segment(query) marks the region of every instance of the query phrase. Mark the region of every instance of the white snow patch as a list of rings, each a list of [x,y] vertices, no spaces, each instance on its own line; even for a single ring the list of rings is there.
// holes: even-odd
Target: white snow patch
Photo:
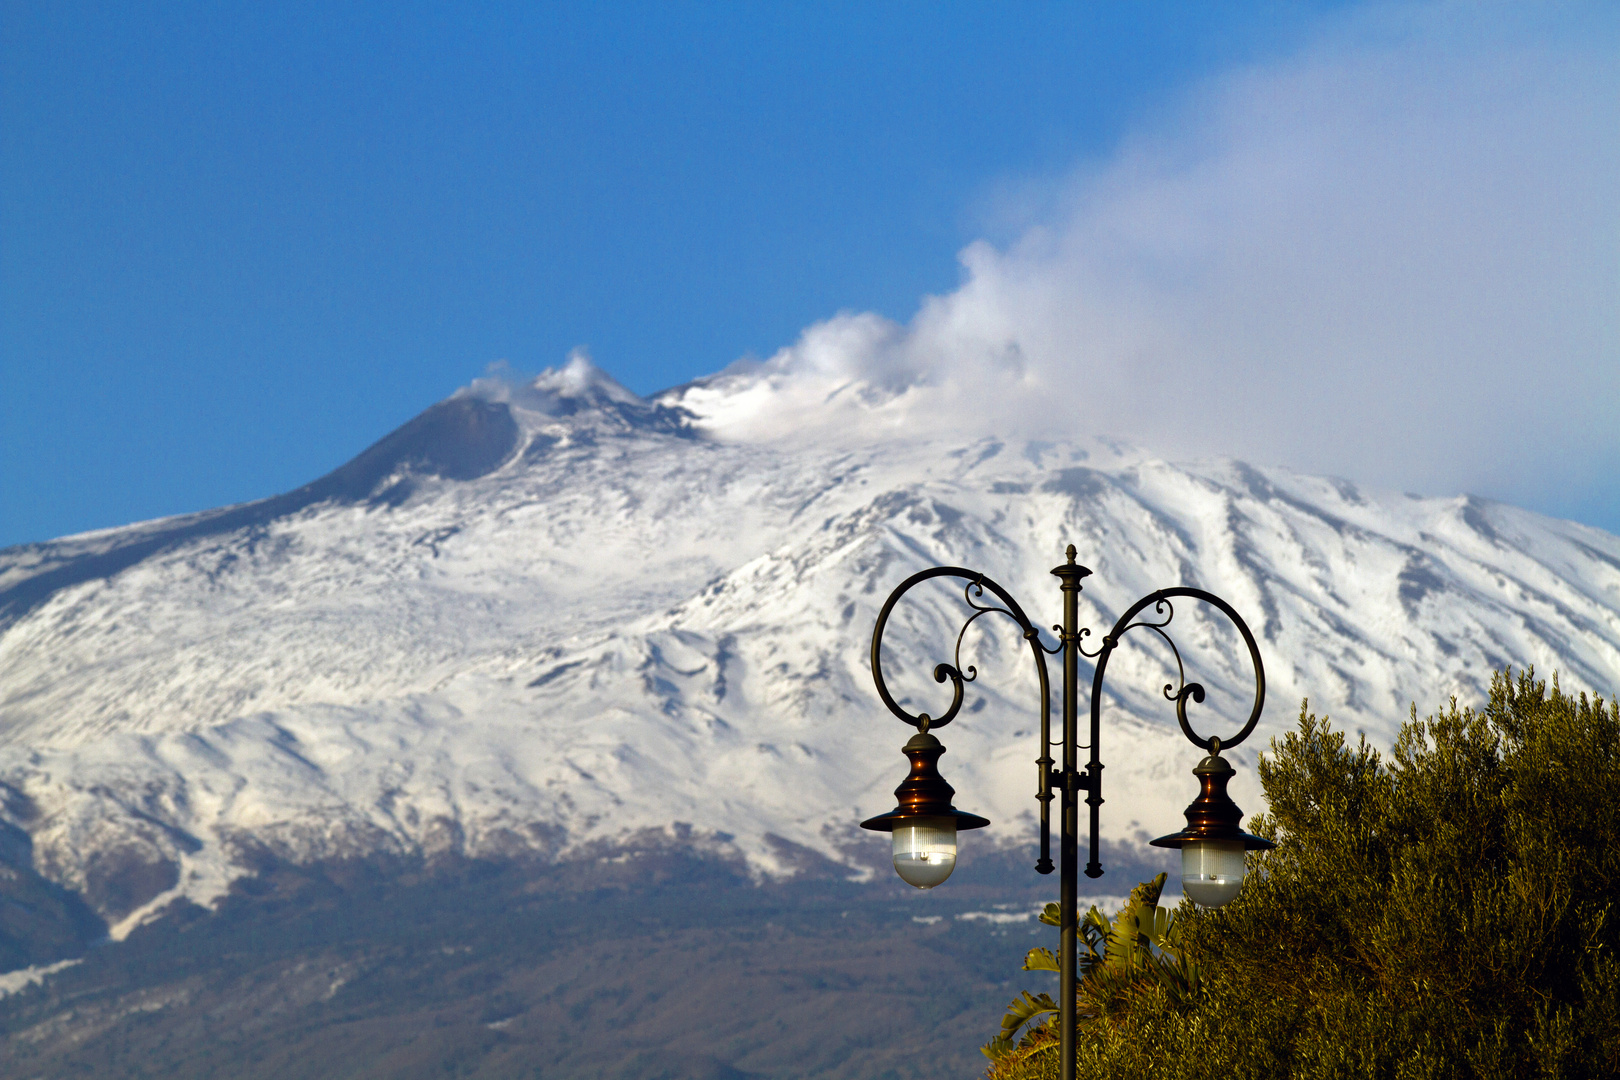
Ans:
[[[32,986],[42,984],[45,979],[51,975],[81,963],[82,959],[68,959],[45,965],[27,967],[0,974],[0,998],[18,993]]]

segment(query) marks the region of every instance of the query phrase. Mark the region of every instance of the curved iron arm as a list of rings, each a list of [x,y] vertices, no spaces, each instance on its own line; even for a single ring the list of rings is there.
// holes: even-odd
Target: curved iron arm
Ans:
[[[1207,591],[1189,587],[1174,587],[1156,591],[1140,599],[1117,620],[1115,626],[1103,640],[1103,646],[1097,656],[1090,707],[1094,744],[1099,723],[1101,702],[1100,693],[1109,657],[1124,633],[1139,627],[1152,629],[1171,646],[1178,668],[1179,686],[1166,685],[1164,692],[1167,699],[1175,702],[1178,722],[1189,741],[1207,751],[1212,750],[1212,740],[1198,736],[1193,730],[1186,716],[1186,699],[1202,703],[1206,693],[1201,683],[1186,683],[1181,656],[1173,641],[1163,629],[1173,618],[1174,610],[1170,600],[1175,597],[1186,596],[1217,607],[1236,626],[1249,652],[1256,679],[1255,695],[1250,716],[1240,731],[1230,739],[1220,739],[1220,746],[1227,750],[1243,742],[1256,726],[1262,712],[1265,694],[1265,677],[1263,663],[1255,638],[1246,623],[1226,601]],[[1165,616],[1161,622],[1131,622],[1149,604]]]
[[[1097,653],[1090,704],[1091,755],[1088,767],[1094,777],[1100,772],[1100,716],[1103,682],[1109,658],[1124,634],[1138,627],[1151,629],[1169,644],[1177,664],[1179,685],[1165,685],[1165,697],[1175,703],[1178,722],[1187,740],[1204,750],[1214,752],[1214,748],[1228,749],[1241,743],[1254,729],[1262,712],[1265,694],[1265,677],[1263,663],[1255,638],[1246,623],[1226,601],[1208,591],[1190,587],[1173,587],[1155,591],[1137,601],[1118,619]],[[1206,696],[1204,687],[1196,682],[1188,683],[1179,650],[1165,629],[1174,617],[1173,598],[1185,596],[1217,607],[1236,626],[1249,652],[1255,675],[1255,696],[1250,716],[1240,731],[1231,740],[1200,737],[1193,729],[1187,717],[1187,700],[1202,703]],[[1097,878],[1102,872],[1098,856],[1098,834],[1100,798],[1095,784],[1088,798],[1091,823],[1091,852],[1086,875]],[[1140,613],[1151,605],[1162,620],[1133,622]]]
[[[893,715],[924,732],[945,726],[957,716],[964,701],[964,684],[977,678],[976,667],[961,665],[961,647],[968,627],[984,614],[1001,613],[1016,621],[1034,654],[1041,695],[1040,737],[1041,755],[1037,762],[1040,780],[1036,797],[1040,802],[1040,855],[1035,869],[1042,874],[1051,873],[1050,842],[1051,763],[1050,700],[1049,678],[1045,660],[1047,652],[1039,641],[1039,632],[1016,601],[1006,590],[982,573],[959,567],[940,566],[914,573],[893,590],[881,608],[874,627],[871,649],[871,669],[879,697]],[[953,664],[938,663],[933,672],[936,683],[951,681],[953,690],[951,704],[937,719],[926,713],[911,714],[894,700],[883,677],[881,658],[882,638],[889,616],[901,598],[916,585],[938,577],[952,577],[965,581],[964,596],[973,613],[964,623],[958,635]],[[1004,609],[975,602],[987,589],[1005,605]]]

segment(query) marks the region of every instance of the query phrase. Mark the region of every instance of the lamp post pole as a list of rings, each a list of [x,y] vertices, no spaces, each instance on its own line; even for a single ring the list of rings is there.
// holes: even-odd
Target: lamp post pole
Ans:
[[[987,613],[1012,618],[1032,650],[1040,687],[1040,749],[1036,798],[1040,805],[1040,852],[1035,870],[1046,875],[1054,869],[1050,854],[1050,804],[1056,791],[1059,799],[1060,909],[1060,1078],[1075,1077],[1077,982],[1077,891],[1080,792],[1086,792],[1090,842],[1086,876],[1096,878],[1104,873],[1098,857],[1102,774],[1100,722],[1102,687],[1108,661],[1123,635],[1137,628],[1150,630],[1168,645],[1176,661],[1177,681],[1162,688],[1187,739],[1210,752],[1194,771],[1201,784],[1200,794],[1186,810],[1187,828],[1151,843],[1183,849],[1183,886],[1194,901],[1216,907],[1235,896],[1243,875],[1243,851],[1271,848],[1271,842],[1240,831],[1242,814],[1224,790],[1232,771],[1219,752],[1240,743],[1256,726],[1264,704],[1265,678],[1257,645],[1247,625],[1228,603],[1211,593],[1189,587],[1164,588],[1139,599],[1117,621],[1093,652],[1084,647],[1091,630],[1078,626],[1080,582],[1092,572],[1076,562],[1076,549],[1069,545],[1066,562],[1052,570],[1062,589],[1063,617],[1057,647],[1047,649],[1038,630],[1009,593],[980,572],[941,565],[911,575],[892,592],[879,612],[872,638],[871,667],[878,694],[890,712],[919,731],[903,748],[912,770],[896,791],[897,809],[862,822],[862,828],[892,833],[895,867],[906,882],[928,889],[947,879],[956,862],[956,832],[987,826],[988,820],[953,807],[954,791],[936,769],[945,748],[932,733],[955,719],[963,704],[965,684],[978,678],[975,666],[962,664],[962,646],[968,627]],[[914,586],[941,576],[965,581],[963,595],[971,612],[958,634],[952,663],[938,663],[933,672],[936,682],[953,684],[952,702],[939,717],[909,712],[893,699],[882,674],[881,645],[887,622],[898,601]],[[1204,686],[1188,681],[1180,653],[1166,629],[1174,616],[1174,600],[1186,598],[1216,607],[1235,625],[1248,649],[1255,676],[1255,698],[1247,722],[1231,740],[1197,736],[1187,719],[1187,701],[1204,702]],[[1061,768],[1053,769],[1047,655],[1062,655]],[[1089,759],[1083,772],[1079,765],[1079,668],[1082,657],[1094,661],[1090,706]],[[981,602],[987,589],[1000,604]]]
[[[1080,655],[1078,604],[1081,581],[1090,571],[1075,563],[1075,548],[1068,546],[1068,562],[1052,571],[1060,578],[1063,600],[1063,620],[1060,643],[1063,657],[1062,717],[1063,763],[1059,780],[1061,785],[1060,866],[1060,1076],[1066,1080],[1075,1076],[1075,1053],[1077,961],[1077,886],[1079,791],[1085,789],[1094,820],[1100,802],[1100,769],[1093,738],[1092,758],[1084,777],[1078,771],[1078,671]],[[1087,870],[1095,877],[1103,872],[1095,862],[1095,846]],[[1049,786],[1052,779],[1049,775],[1042,781]]]

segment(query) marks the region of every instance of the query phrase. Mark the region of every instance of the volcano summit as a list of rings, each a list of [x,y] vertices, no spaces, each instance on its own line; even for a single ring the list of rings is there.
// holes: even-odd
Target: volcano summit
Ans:
[[[1081,598],[1094,628],[1155,587],[1192,584],[1227,596],[1255,628],[1267,663],[1271,703],[1255,744],[1284,727],[1300,698],[1381,743],[1438,689],[1477,699],[1497,666],[1528,666],[1605,694],[1620,686],[1620,538],[1475,497],[1417,498],[1230,460],[1176,463],[1110,440],[962,436],[889,421],[897,392],[860,384],[783,402],[767,370],[735,371],[642,400],[579,358],[524,385],[482,381],[427,411],[328,476],[274,499],[0,551],[0,770],[10,862],[82,897],[118,938],[181,898],[208,906],[269,856],[294,864],[374,853],[560,859],[652,838],[727,853],[762,878],[789,876],[812,856],[863,874],[883,856],[853,825],[883,807],[900,768],[901,731],[875,702],[865,655],[877,603],[908,573],[935,562],[980,568],[1010,588],[1040,624],[1055,622],[1057,590],[1045,570],[1071,541],[1095,572]],[[1027,843],[1032,827],[1033,683],[1010,636],[994,629],[968,642],[982,671],[944,763],[965,804],[992,818],[992,844]],[[1127,847],[1175,827],[1191,760],[1159,691],[1168,657],[1138,642],[1117,654],[1104,721],[1108,838]],[[907,608],[889,635],[901,692],[922,703],[944,693],[926,677],[959,626],[960,597],[945,590]],[[1247,675],[1211,623],[1186,625],[1214,716],[1241,699]],[[1259,810],[1258,791],[1240,786],[1239,804]]]

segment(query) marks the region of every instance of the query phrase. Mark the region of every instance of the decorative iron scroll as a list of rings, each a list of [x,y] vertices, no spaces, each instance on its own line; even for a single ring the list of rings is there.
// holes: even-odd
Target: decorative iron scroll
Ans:
[[[1030,644],[1041,684],[1043,731],[1049,724],[1048,676],[1044,656],[1061,652],[1061,644],[1049,650],[1040,643],[1038,631],[1009,592],[981,573],[963,568],[940,566],[910,576],[891,593],[878,615],[872,639],[871,667],[878,694],[891,713],[919,730],[936,730],[949,724],[961,711],[966,683],[977,680],[976,666],[962,663],[962,648],[968,628],[982,616],[994,613],[1012,618]],[[897,703],[888,688],[882,672],[881,643],[888,619],[900,599],[916,585],[938,577],[953,577],[964,581],[964,599],[972,612],[959,630],[951,663],[937,663],[933,672],[935,682],[952,684],[952,699],[945,712],[935,717],[925,712],[913,714]],[[1195,733],[1187,714],[1187,702],[1202,703],[1207,695],[1203,684],[1187,681],[1184,661],[1173,638],[1166,630],[1176,614],[1172,599],[1186,597],[1207,603],[1221,611],[1237,628],[1249,652],[1256,679],[1253,707],[1246,723],[1234,738],[1220,740],[1220,746],[1230,749],[1241,743],[1253,731],[1261,714],[1265,695],[1265,675],[1260,653],[1251,630],[1230,604],[1210,592],[1190,587],[1163,588],[1140,599],[1122,615],[1097,649],[1089,652],[1082,643],[1077,646],[1082,656],[1096,661],[1091,703],[1094,725],[1099,716],[1102,684],[1109,658],[1124,634],[1138,628],[1154,631],[1169,646],[1177,668],[1177,683],[1164,685],[1163,695],[1175,705],[1177,721],[1189,742],[1209,751],[1213,742]],[[979,602],[987,588],[1004,606]],[[1088,627],[1077,631],[1081,643],[1092,634]],[[1156,618],[1137,618],[1150,606]],[[1062,627],[1052,628],[1061,635]]]
[[[1103,683],[1108,662],[1124,634],[1139,628],[1153,631],[1169,645],[1177,667],[1177,682],[1164,684],[1164,698],[1174,703],[1177,720],[1187,740],[1211,753],[1240,744],[1254,729],[1262,712],[1265,693],[1264,670],[1257,644],[1247,624],[1226,601],[1204,590],[1188,587],[1163,588],[1138,600],[1119,619],[1095,651],[1088,651],[1083,644],[1092,631],[1073,627],[1074,607],[1067,607],[1068,629],[1058,625],[1059,645],[1050,650],[1041,643],[1038,630],[1007,591],[981,573],[958,567],[941,566],[924,570],[907,578],[891,593],[878,614],[871,642],[871,670],[880,698],[892,714],[924,733],[948,725],[961,711],[966,683],[977,680],[976,666],[962,663],[962,648],[968,628],[985,614],[1001,614],[1015,621],[1034,655],[1040,687],[1040,750],[1036,798],[1040,803],[1040,855],[1036,870],[1048,874],[1053,867],[1049,849],[1050,807],[1054,790],[1085,791],[1091,819],[1091,851],[1085,874],[1095,878],[1102,873],[1098,849],[1098,811],[1103,801],[1100,748],[1100,716]],[[946,710],[936,717],[926,712],[911,713],[894,699],[883,676],[881,650],[886,624],[900,599],[918,584],[945,576],[963,581],[963,596],[971,612],[960,629],[950,663],[937,663],[932,671],[936,683],[951,682],[952,698]],[[1257,683],[1251,715],[1233,739],[1204,738],[1195,732],[1187,715],[1187,701],[1202,704],[1207,696],[1203,684],[1187,681],[1185,665],[1177,645],[1166,629],[1175,616],[1174,598],[1187,597],[1216,607],[1235,625],[1249,651]],[[1072,645],[1075,651],[1065,658],[1066,685],[1071,681],[1078,655],[1095,661],[1090,707],[1090,743],[1079,746],[1073,696],[1064,692],[1065,766],[1061,775],[1053,770],[1050,695],[1046,658]],[[1090,760],[1082,772],[1070,764],[1075,749],[1090,750]],[[987,589],[1001,604],[981,602]],[[1090,572],[1079,567],[1076,578]],[[1068,553],[1073,570],[1073,546]],[[1151,606],[1152,615],[1139,618]]]
[[[936,730],[949,724],[959,713],[963,700],[965,683],[975,681],[978,670],[972,665],[961,665],[961,651],[967,629],[983,615],[995,613],[1006,615],[1017,624],[1034,651],[1043,699],[1043,726],[1049,721],[1048,678],[1045,663],[1046,650],[1039,643],[1038,632],[1017,603],[1006,590],[981,573],[963,568],[940,566],[919,572],[906,579],[890,595],[878,615],[872,638],[871,665],[874,681],[881,700],[894,715],[922,731]],[[897,703],[886,685],[881,666],[881,644],[886,624],[896,604],[914,586],[937,577],[954,577],[965,581],[964,598],[973,612],[964,623],[958,635],[953,656],[955,663],[938,663],[933,672],[936,683],[951,681],[953,688],[952,700],[946,711],[937,717],[924,713],[912,714]],[[1005,607],[976,602],[986,589],[1000,599]]]
[[[1002,613],[1017,623],[1035,658],[1040,694],[1040,755],[1037,760],[1038,778],[1036,798],[1040,803],[1040,854],[1035,869],[1044,875],[1054,869],[1050,853],[1050,804],[1053,799],[1050,717],[1050,684],[1045,659],[1048,652],[1039,642],[1039,632],[1009,593],[983,574],[963,568],[941,566],[919,572],[906,579],[891,593],[879,613],[874,629],[871,648],[871,670],[881,700],[895,716],[924,732],[946,726],[957,716],[963,701],[965,683],[977,679],[977,667],[961,664],[961,648],[968,627],[985,614]],[[953,577],[964,581],[964,599],[973,611],[959,631],[953,656],[954,664],[938,663],[933,672],[936,683],[952,682],[952,700],[946,711],[936,719],[925,713],[911,714],[894,700],[883,677],[881,658],[882,637],[891,612],[902,597],[917,584],[939,577]],[[977,603],[987,589],[1006,606]]]
[[[1254,729],[1264,707],[1265,677],[1262,659],[1253,634],[1245,622],[1227,602],[1212,593],[1191,587],[1175,587],[1159,590],[1139,600],[1121,616],[1096,652],[1084,654],[1096,660],[1091,701],[1093,740],[1095,744],[1100,715],[1102,683],[1109,657],[1123,635],[1133,629],[1142,628],[1152,630],[1169,645],[1177,667],[1177,684],[1165,684],[1163,695],[1175,704],[1177,720],[1186,738],[1195,745],[1213,753],[1215,745],[1228,749],[1242,743]],[[1193,729],[1187,715],[1187,700],[1202,704],[1207,694],[1202,684],[1186,681],[1185,667],[1178,647],[1165,629],[1175,616],[1172,598],[1185,596],[1218,608],[1237,628],[1249,652],[1255,675],[1255,694],[1251,713],[1239,733],[1230,739],[1215,740],[1199,736]],[[1132,621],[1149,606],[1163,618]]]

